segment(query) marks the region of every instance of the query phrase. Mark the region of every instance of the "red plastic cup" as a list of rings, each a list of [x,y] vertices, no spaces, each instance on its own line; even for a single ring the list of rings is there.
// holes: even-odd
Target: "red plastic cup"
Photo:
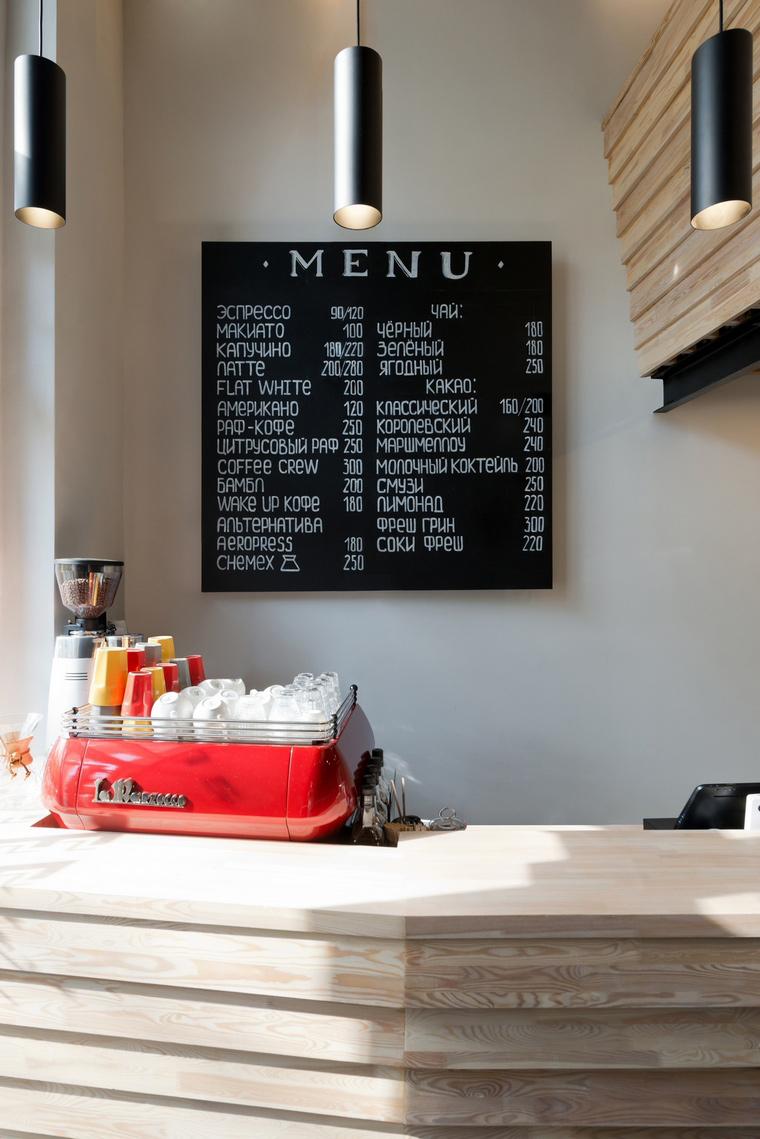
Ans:
[[[153,703],[153,695],[152,678],[149,672],[129,672],[127,679],[125,695],[121,713],[123,717],[139,717],[150,716]]]
[[[195,654],[187,657],[191,686],[196,686],[206,679],[201,654]]]
[[[139,648],[133,647],[127,649],[127,662],[128,672],[139,672],[146,664],[144,648]]]
[[[180,692],[179,673],[179,669],[177,664],[173,662],[167,661],[162,664],[165,677],[166,689],[167,692]]]

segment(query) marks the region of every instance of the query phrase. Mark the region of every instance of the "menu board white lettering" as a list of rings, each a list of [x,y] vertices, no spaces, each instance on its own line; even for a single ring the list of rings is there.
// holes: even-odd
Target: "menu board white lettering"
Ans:
[[[204,591],[285,591],[514,589],[551,588],[551,246],[549,242],[382,243],[204,243],[202,315],[202,531]]]

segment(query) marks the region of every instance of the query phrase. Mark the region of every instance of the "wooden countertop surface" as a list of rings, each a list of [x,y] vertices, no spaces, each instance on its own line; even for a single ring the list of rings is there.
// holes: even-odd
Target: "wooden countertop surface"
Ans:
[[[760,936],[760,833],[646,831],[634,826],[584,827],[470,827],[462,832],[403,836],[397,849],[170,836],[80,832],[31,827],[32,818],[0,814],[0,907],[197,924],[378,937],[711,937]]]

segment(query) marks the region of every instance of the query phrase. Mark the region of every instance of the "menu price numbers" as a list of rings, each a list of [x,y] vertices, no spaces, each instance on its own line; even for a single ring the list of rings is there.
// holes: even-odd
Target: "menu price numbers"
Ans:
[[[541,397],[526,397],[521,401],[517,398],[501,398],[500,405],[503,414],[508,415],[522,415],[531,416],[542,415],[544,411],[544,399]]]
[[[523,546],[523,552],[528,553],[539,553],[543,551],[543,538],[542,533],[535,533],[539,530],[543,532],[545,523],[543,517],[526,517],[525,522]]]
[[[335,341],[327,341],[324,345],[324,349],[326,357],[335,358],[364,357],[364,345],[362,341],[351,341],[347,342]],[[347,326],[361,329],[361,325]]]
[[[343,383],[342,430],[343,452],[342,492],[344,512],[349,515],[360,514],[364,511],[363,442],[365,405],[364,400],[363,359],[365,347],[363,339],[364,331],[364,306],[332,306],[331,319],[342,322],[343,339],[328,342],[325,346],[328,354],[337,358],[334,362],[352,366],[342,371]],[[343,572],[360,572],[364,570],[363,538],[358,537],[345,538],[346,551],[343,562]]]
[[[343,427],[344,455],[361,452],[363,429],[364,401],[360,399],[347,399],[343,405]],[[350,463],[344,456],[343,500],[344,508],[348,513],[361,513],[363,509],[363,461],[355,459]],[[346,468],[347,464],[354,473],[349,474]],[[360,444],[358,448],[350,447],[349,444]]]
[[[360,572],[364,570],[363,539],[357,536],[352,537],[347,537],[344,542],[347,551],[344,556],[343,570],[346,572]]]
[[[359,359],[324,359],[321,374],[324,377],[329,377],[336,378],[355,376],[363,376],[364,372],[364,367],[363,360]]]
[[[530,455],[526,457],[525,480],[525,509],[523,539],[523,553],[539,553],[543,551],[543,534],[545,529],[544,506],[544,495],[545,457],[538,455]]]
[[[331,306],[331,319],[342,321],[360,321],[364,319],[364,306]]]
[[[543,374],[544,368],[543,323],[541,319],[525,322],[526,342],[526,374],[534,374],[539,375]]]
[[[522,417],[523,453],[525,457],[525,477],[523,501],[524,520],[523,543],[523,553],[539,553],[543,551],[543,535],[545,527],[545,460],[543,456],[545,441],[544,397],[509,397],[500,399],[500,407],[503,415]],[[526,328],[538,333],[542,332],[543,322],[528,322]],[[531,340],[528,347],[543,350],[543,341]]]

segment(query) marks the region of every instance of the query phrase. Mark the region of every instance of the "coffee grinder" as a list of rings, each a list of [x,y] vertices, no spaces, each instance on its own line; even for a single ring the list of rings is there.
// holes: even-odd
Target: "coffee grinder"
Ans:
[[[83,558],[55,559],[55,572],[62,603],[75,616],[65,624],[63,634],[57,635],[51,675],[47,721],[46,749],[58,738],[62,714],[72,708],[87,705],[94,664],[94,652],[108,634],[116,634],[116,627],[107,621],[106,611],[114,601],[123,572],[123,561]]]

